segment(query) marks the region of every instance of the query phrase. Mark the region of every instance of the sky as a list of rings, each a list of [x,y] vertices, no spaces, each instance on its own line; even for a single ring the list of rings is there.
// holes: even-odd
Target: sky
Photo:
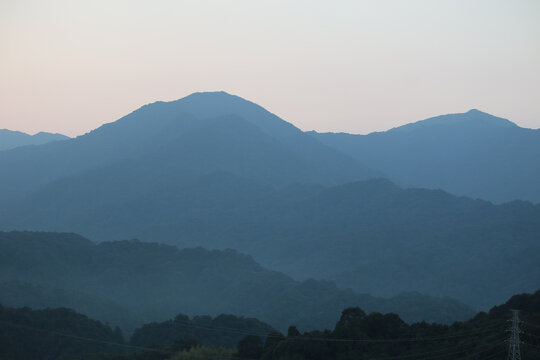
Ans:
[[[198,91],[226,91],[255,102],[304,130],[364,133],[379,131],[441,114],[465,112],[473,107],[508,119],[523,127],[540,128],[540,0],[489,1],[475,0],[381,0],[365,1],[271,0],[116,1],[0,0],[0,127],[32,133],[41,131],[58,132],[71,136],[81,135],[105,123],[114,121],[145,104],[178,99]]]

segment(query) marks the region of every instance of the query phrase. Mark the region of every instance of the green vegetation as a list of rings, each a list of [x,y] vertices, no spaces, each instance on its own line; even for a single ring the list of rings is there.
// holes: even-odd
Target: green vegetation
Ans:
[[[162,346],[172,344],[179,339],[191,339],[202,345],[220,346],[226,348],[234,348],[240,339],[242,339],[245,335],[254,333],[262,335],[270,333],[274,331],[272,327],[256,319],[239,317],[223,314],[213,318],[209,316],[196,316],[191,319],[185,315],[179,314],[173,319],[159,323],[152,323],[146,324],[136,330],[131,337],[130,344],[135,346],[146,347],[151,347]]]
[[[538,358],[540,354],[538,343],[540,339],[540,329],[531,324],[540,324],[540,290],[533,295],[525,294],[512,297],[506,304],[491,309],[489,313],[480,313],[470,320],[462,323],[458,322],[450,326],[422,323],[407,325],[397,315],[374,313],[368,315],[359,308],[349,308],[344,310],[333,331],[312,331],[301,334],[290,330],[288,336],[277,341],[268,336],[260,359],[266,360],[277,359],[308,359],[312,360],[345,359],[433,359],[449,360],[459,358],[472,359],[502,359],[506,357],[507,344],[503,341],[508,337],[506,331],[509,325],[507,321],[510,317],[510,309],[520,309],[525,331],[523,335],[522,355],[524,359]]]
[[[161,360],[208,360],[212,359],[279,360],[326,360],[337,359],[394,360],[407,359],[430,360],[434,359],[449,360],[459,358],[476,360],[505,358],[507,347],[506,341],[511,309],[520,309],[522,350],[523,359],[534,359],[540,357],[540,290],[533,294],[523,294],[514,296],[503,305],[494,307],[487,313],[481,312],[470,320],[449,325],[421,323],[407,324],[396,314],[366,313],[358,307],[351,307],[344,310],[332,330],[318,330],[301,333],[295,326],[290,326],[286,336],[272,330],[266,325],[254,319],[245,319],[223,316],[213,319],[209,317],[197,317],[191,320],[182,315],[169,322],[145,325],[133,335],[130,344],[124,343],[120,332],[67,309],[54,309],[40,310],[0,308],[0,358],[21,359]],[[149,341],[167,338],[166,344],[149,346],[134,346],[139,341]],[[223,347],[219,345],[230,341],[233,337],[239,339],[236,345]],[[179,331],[180,326],[174,326],[174,322],[183,323],[189,331]],[[199,337],[200,342],[192,337]]]
[[[70,359],[99,359],[99,354],[110,353],[118,353],[126,350],[122,345],[124,341],[119,328],[112,329],[108,326],[77,313],[72,310],[63,308],[57,309],[32,310],[28,308],[13,309],[0,306],[0,359],[33,359],[37,360]]]
[[[234,351],[229,349],[225,349],[220,347],[215,348],[202,346],[196,346],[188,350],[184,350],[177,353],[167,360],[196,360],[219,359],[224,359],[224,360],[233,358]]]

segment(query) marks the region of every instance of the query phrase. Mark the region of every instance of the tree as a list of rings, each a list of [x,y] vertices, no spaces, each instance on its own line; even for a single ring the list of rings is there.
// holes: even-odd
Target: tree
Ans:
[[[244,358],[259,359],[263,352],[263,345],[262,341],[260,337],[255,335],[248,335],[238,342],[238,356]]]

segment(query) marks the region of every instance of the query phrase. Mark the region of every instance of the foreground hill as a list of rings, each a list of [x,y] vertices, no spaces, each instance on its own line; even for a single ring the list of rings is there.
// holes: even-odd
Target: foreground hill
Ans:
[[[316,139],[355,158],[368,166],[378,169],[402,186],[441,189],[454,194],[484,199],[500,203],[520,199],[540,203],[540,130],[521,128],[510,121],[487,114],[477,110],[471,110],[466,113],[440,116],[409,124],[383,132],[372,133],[368,135],[354,135],[343,133],[309,133]]]
[[[118,326],[127,334],[144,322],[138,314],[113,301],[96,296],[80,291],[33,284],[17,281],[8,281],[0,283],[0,304],[9,307],[28,307],[35,309],[57,308],[62,307],[73,309],[94,319]]]
[[[124,340],[119,329],[113,330],[108,326],[66,308],[56,309],[33,310],[29,308],[13,309],[0,306],[0,359],[32,359],[41,360],[70,359],[100,359],[103,353],[116,353],[125,351],[124,347],[112,344],[114,343],[122,344]]]
[[[254,318],[245,318],[222,314],[213,318],[210,316],[195,316],[190,319],[187,315],[179,314],[172,319],[162,322],[154,322],[146,324],[136,329],[130,339],[130,345],[141,347],[159,347],[173,344],[180,340],[193,340],[200,344],[208,346],[217,346],[234,349],[239,341],[247,334],[268,334],[277,332],[272,327]]]
[[[5,129],[0,129],[0,151],[7,150],[22,146],[29,145],[39,145],[48,143],[53,141],[66,140],[70,138],[66,136],[61,134],[55,134],[44,132],[40,132],[34,135],[30,135],[22,132],[16,131],[12,131]]]
[[[469,320],[446,325],[421,323],[407,324],[396,314],[367,313],[358,307],[350,307],[342,311],[339,320],[332,329],[316,330],[302,333],[292,324],[285,335],[274,331],[267,325],[255,319],[240,318],[228,315],[221,315],[215,318],[201,316],[190,319],[182,314],[167,322],[146,324],[135,332],[129,343],[125,343],[120,332],[68,309],[32,310],[28,308],[13,309],[0,306],[0,357],[12,359],[108,359],[127,360],[146,359],[158,360],[191,359],[312,359],[316,360],[339,359],[438,359],[447,360],[461,358],[480,360],[505,358],[508,351],[507,334],[510,325],[511,310],[519,310],[520,326],[521,354],[524,359],[537,359],[540,355],[540,290],[533,294],[523,294],[514,296],[504,304],[493,308],[487,313],[481,312]],[[216,347],[225,345],[229,350]]]
[[[317,360],[340,359],[372,359],[376,360],[419,359],[425,360],[440,359],[444,360],[463,359],[483,360],[492,359],[506,359],[508,352],[508,333],[512,309],[519,309],[521,353],[523,359],[538,359],[540,354],[540,290],[533,294],[523,294],[514,296],[503,305],[494,307],[487,313],[482,312],[466,322],[457,322],[449,326],[437,324],[417,323],[408,325],[396,314],[367,313],[357,307],[348,308],[343,311],[339,320],[331,330],[327,329],[302,333],[293,325],[289,327],[286,335],[276,332],[252,331],[239,341],[235,353],[227,353],[214,348],[205,348],[185,349],[171,353],[160,353],[145,351],[113,358],[120,360],[151,359],[155,360],[176,359],[260,359],[264,360],[279,359],[310,359]],[[175,334],[173,327],[163,327],[162,338]],[[173,337],[177,343],[186,341],[184,337]],[[217,331],[224,331],[219,327],[213,327]],[[171,347],[158,348],[163,351]],[[172,344],[172,338],[167,343]]]
[[[361,306],[371,311],[375,310],[401,312],[407,321],[427,320],[448,323],[458,319],[466,319],[473,313],[470,308],[457,301],[449,299],[438,299],[418,294],[405,294],[388,300],[337,289],[333,283],[313,280],[298,282],[283,274],[264,269],[249,257],[233,251],[208,251],[201,248],[179,250],[171,246],[131,241],[108,242],[97,244],[73,234],[0,232],[0,282],[14,281],[30,283],[45,288],[67,289],[67,293],[81,292],[90,295],[93,303],[114,303],[126,310],[122,314],[136,313],[139,323],[169,319],[179,313],[191,315],[202,314],[216,315],[225,313],[255,317],[281,330],[292,321],[302,329],[310,329],[329,326],[342,308],[349,306]],[[58,296],[56,305],[49,302],[48,306],[66,305],[66,301],[77,310],[82,312],[90,306],[84,301],[72,301]],[[114,317],[108,312],[99,313],[95,305],[92,309],[99,320],[111,322],[119,316]],[[18,303],[11,302],[11,307],[37,303],[35,299],[18,296]],[[411,301],[416,302],[417,306],[411,306]]]
[[[510,309],[519,309],[523,331],[520,335],[522,340],[521,353],[524,359],[535,359],[540,357],[539,337],[540,313],[540,290],[533,294],[516,295],[503,305],[493,308],[487,313],[480,313],[472,319],[463,323],[456,323],[451,326],[430,325],[423,323],[407,325],[397,315],[373,313],[368,315],[359,308],[351,308],[344,310],[333,331],[313,331],[302,335],[289,331],[287,338],[267,338],[265,347],[259,349],[259,358],[264,359],[311,359],[315,360],[338,359],[443,359],[506,359],[508,345],[506,341],[511,315]]]

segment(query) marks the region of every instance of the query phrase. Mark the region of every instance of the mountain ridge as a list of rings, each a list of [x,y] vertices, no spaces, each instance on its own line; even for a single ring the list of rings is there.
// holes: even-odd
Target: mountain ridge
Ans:
[[[399,311],[407,321],[419,320],[449,322],[465,318],[473,313],[471,308],[456,300],[417,294],[406,294],[387,299],[356,293],[351,290],[340,290],[330,281],[310,280],[299,282],[282,273],[266,269],[254,261],[252,257],[233,250],[208,250],[201,248],[181,249],[168,245],[127,240],[96,244],[76,234],[33,232],[0,232],[0,283],[18,282],[21,286],[11,288],[21,288],[19,300],[11,298],[11,307],[40,303],[35,298],[24,300],[24,294],[37,294],[36,288],[69,289],[59,294],[90,294],[95,301],[81,305],[77,310],[91,313],[102,320],[121,320],[130,324],[134,322],[167,320],[179,313],[192,315],[203,314],[216,315],[227,313],[258,318],[282,330],[293,319],[296,325],[306,329],[329,325],[328,321],[336,316],[344,305],[360,305],[369,310]],[[119,304],[125,311],[113,314],[100,312],[100,304]],[[426,305],[421,308],[401,308],[402,297],[405,304],[410,303],[411,296]],[[56,298],[56,306],[73,305],[72,296]],[[55,304],[49,293],[41,301],[49,306]],[[136,318],[130,321],[128,314],[137,314]]]
[[[114,122],[106,124],[86,134],[65,142],[46,144],[34,149],[22,148],[0,153],[0,167],[5,169],[5,174],[0,180],[0,200],[10,200],[62,178],[102,168],[123,161],[135,161],[139,158],[163,149],[163,144],[169,144],[183,136],[194,144],[198,141],[206,141],[206,134],[199,132],[211,121],[217,119],[244,118],[244,126],[256,126],[264,136],[280,143],[291,154],[282,158],[274,157],[274,163],[286,162],[293,156],[303,163],[298,169],[309,167],[314,168],[316,173],[295,174],[294,168],[287,171],[294,179],[299,176],[304,178],[304,182],[338,183],[367,177],[378,172],[367,168],[349,156],[324,145],[258,105],[226,93],[201,93],[168,103],[159,102],[147,105],[140,108]],[[258,144],[252,144],[252,149],[245,149],[244,156],[255,150],[265,154],[271,159],[273,151]],[[241,138],[237,135],[214,139],[214,145],[218,145],[220,141],[235,141]],[[288,184],[292,183],[283,172],[278,183]],[[225,155],[232,144],[228,147],[218,155]],[[216,129],[207,126],[208,131],[215,133]],[[236,158],[235,162],[246,158],[242,156]],[[216,126],[222,125],[219,121],[215,121]],[[198,131],[198,138],[192,137]],[[247,164],[244,171],[249,171]],[[228,166],[225,162],[220,166]],[[222,126],[220,131],[226,131]]]
[[[62,134],[56,133],[43,132],[39,132],[33,135],[28,134],[23,132],[5,129],[0,129],[0,151],[10,150],[21,146],[36,145],[40,145],[48,143],[54,141],[58,141],[70,139],[70,138]]]
[[[514,200],[528,200],[536,203],[540,203],[540,164],[536,159],[540,158],[540,130],[522,128],[506,119],[501,118],[476,110],[472,110],[465,113],[443,115],[408,124],[385,131],[361,135],[342,133],[323,133],[311,132],[307,133],[325,144],[351,156],[370,167],[378,169],[390,179],[401,186],[434,189],[442,189],[456,195],[487,200],[497,203],[502,203]]]

